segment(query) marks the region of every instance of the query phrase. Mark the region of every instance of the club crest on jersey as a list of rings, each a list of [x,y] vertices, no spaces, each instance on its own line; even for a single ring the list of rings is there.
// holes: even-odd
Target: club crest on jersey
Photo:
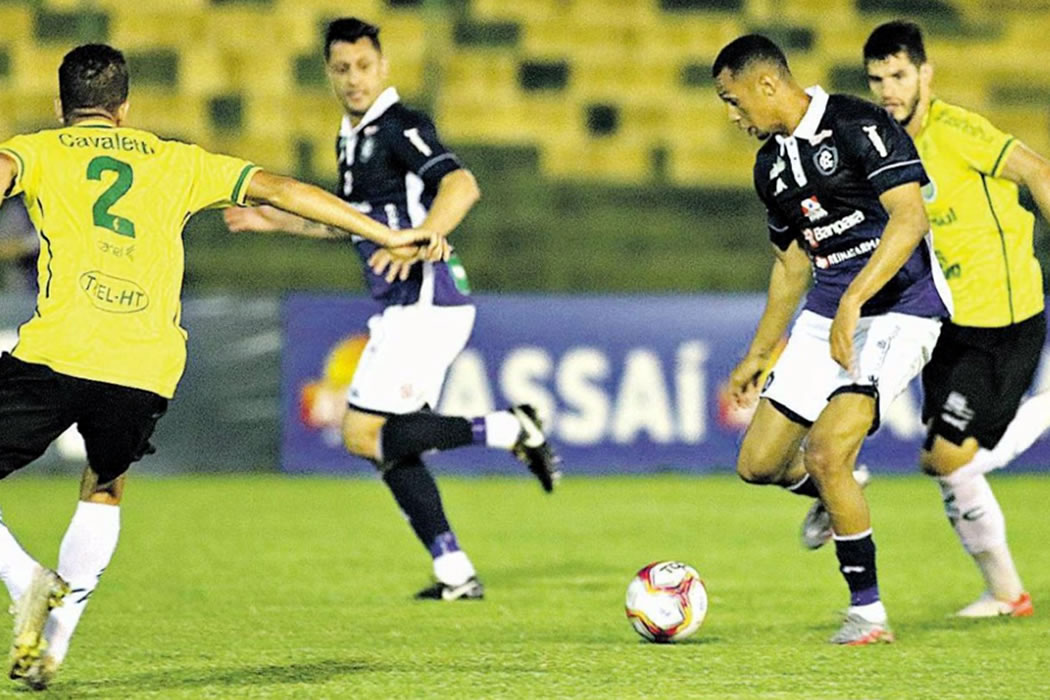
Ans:
[[[831,175],[837,168],[839,159],[837,149],[832,145],[825,143],[814,153],[813,160],[814,164],[823,175]]]
[[[933,178],[928,176],[929,178],[929,182],[921,187],[921,194],[924,202],[931,203],[937,199],[937,187]]]
[[[373,138],[367,137],[363,142],[361,146],[360,157],[362,163],[368,162],[374,153],[375,149],[375,142]]]
[[[803,215],[811,222],[817,221],[829,215],[819,202],[816,196],[812,196],[801,201],[801,207]]]

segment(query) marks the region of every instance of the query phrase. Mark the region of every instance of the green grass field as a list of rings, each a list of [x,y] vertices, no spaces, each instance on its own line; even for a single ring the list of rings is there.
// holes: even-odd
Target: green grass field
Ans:
[[[558,697],[841,698],[1050,698],[1050,549],[1046,548],[1050,478],[1003,475],[993,480],[1008,517],[1015,557],[1037,605],[1036,617],[1022,620],[957,621],[948,616],[980,593],[978,576],[945,521],[934,485],[919,477],[876,479],[868,489],[880,552],[880,580],[899,642],[872,648],[836,648],[825,641],[835,630],[847,597],[831,549],[803,553],[795,535],[806,501],[773,489],[750,488],[729,477],[571,478],[550,498],[528,480],[441,480],[449,515],[488,588],[483,602],[425,603],[409,599],[428,580],[429,562],[380,482],[270,477],[227,477],[132,480],[126,496],[121,544],[82,622],[63,671],[48,694],[55,697],[538,698]],[[677,557],[699,568],[712,596],[709,618],[694,640],[673,647],[640,642],[623,615],[623,592],[632,573],[647,561]],[[0,485],[5,520],[32,553],[52,566],[76,495],[76,480],[39,479],[20,474]],[[30,692],[4,680],[4,695],[28,697]]]

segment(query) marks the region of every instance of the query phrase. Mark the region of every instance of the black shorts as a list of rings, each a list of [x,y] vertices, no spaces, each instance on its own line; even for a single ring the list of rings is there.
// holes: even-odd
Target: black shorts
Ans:
[[[980,446],[989,449],[996,445],[1016,413],[1018,407],[1033,378],[1041,357],[1046,335],[1046,319],[1042,312],[1024,321],[1007,327],[993,328],[964,327],[945,322],[930,361],[923,370],[922,383],[924,392],[923,421],[928,427],[926,448],[931,447],[934,436],[940,436],[959,446],[967,437],[974,437]]]
[[[149,440],[159,419],[167,409],[168,400],[148,391],[61,374],[44,365],[23,362],[7,353],[0,355],[0,478],[4,478],[39,457],[55,439],[75,422],[84,440],[88,462],[103,484],[124,473],[131,464],[154,450]]]

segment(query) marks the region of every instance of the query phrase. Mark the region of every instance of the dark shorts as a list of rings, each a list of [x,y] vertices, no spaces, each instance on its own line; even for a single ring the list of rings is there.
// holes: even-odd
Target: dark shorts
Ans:
[[[139,389],[73,377],[56,372],[47,366],[23,362],[7,353],[0,356],[0,479],[5,477],[38,458],[59,435],[75,422],[85,442],[88,462],[103,484],[123,474],[131,464],[154,450],[149,440],[159,419],[166,410],[168,401],[159,395]]]
[[[923,420],[928,426],[927,449],[932,445],[934,436],[940,436],[959,446],[967,437],[974,437],[982,448],[990,449],[996,445],[1016,413],[1018,407],[1033,378],[1039,363],[1046,336],[1046,319],[1042,312],[1020,323],[1000,328],[974,328],[945,323],[931,358],[921,374],[924,393]]]

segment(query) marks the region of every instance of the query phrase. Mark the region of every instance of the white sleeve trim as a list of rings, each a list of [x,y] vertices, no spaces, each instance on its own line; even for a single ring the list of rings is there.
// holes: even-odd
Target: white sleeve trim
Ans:
[[[421,177],[423,173],[438,162],[444,159],[450,158],[455,159],[455,155],[451,153],[444,153],[425,162],[420,168],[417,173]]]
[[[884,166],[874,171],[867,176],[869,180],[881,173],[887,170],[915,164],[921,164],[921,159],[914,159],[912,160],[896,163]]]

